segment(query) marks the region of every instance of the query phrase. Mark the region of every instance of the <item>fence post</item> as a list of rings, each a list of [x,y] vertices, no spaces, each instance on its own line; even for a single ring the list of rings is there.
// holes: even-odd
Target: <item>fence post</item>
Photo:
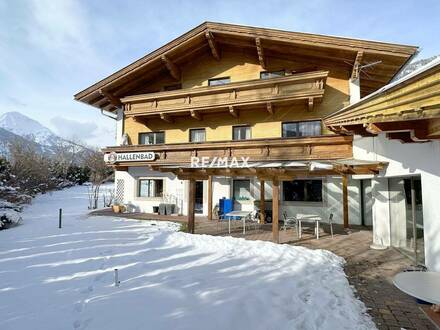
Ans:
[[[59,228],[62,228],[62,210],[60,207],[59,212]]]
[[[118,275],[118,269],[114,269],[115,275],[114,273],[115,277],[114,275],[115,284],[115,287],[119,287],[120,283]]]

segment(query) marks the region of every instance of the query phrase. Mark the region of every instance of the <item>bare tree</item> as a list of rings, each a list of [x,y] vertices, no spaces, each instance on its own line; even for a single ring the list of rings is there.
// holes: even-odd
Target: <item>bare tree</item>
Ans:
[[[91,185],[89,189],[89,208],[94,209],[98,208],[98,204],[100,188],[102,184],[111,178],[113,174],[112,170],[105,164],[104,159],[104,155],[101,151],[97,150],[89,150],[86,154],[84,158],[83,164],[90,169],[90,181]]]

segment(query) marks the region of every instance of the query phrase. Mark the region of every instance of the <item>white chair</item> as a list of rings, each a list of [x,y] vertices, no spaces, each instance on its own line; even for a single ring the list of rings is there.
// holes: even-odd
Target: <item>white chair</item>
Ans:
[[[286,231],[286,228],[289,227],[295,227],[297,230],[298,224],[298,222],[296,218],[294,217],[288,217],[287,213],[285,210],[283,213],[283,218],[284,222],[283,226],[283,230]]]
[[[253,224],[254,226],[254,230],[257,230],[257,228],[259,225],[260,218],[259,215],[259,211],[254,210],[254,211],[249,214],[246,218],[245,221],[245,225],[246,223]]]
[[[328,222],[330,227],[331,236],[333,239],[334,234],[333,236],[333,213],[330,213]]]

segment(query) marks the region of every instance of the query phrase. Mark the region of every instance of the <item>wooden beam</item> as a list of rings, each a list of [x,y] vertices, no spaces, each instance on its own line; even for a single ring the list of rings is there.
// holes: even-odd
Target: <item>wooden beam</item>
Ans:
[[[208,42],[212,54],[214,58],[218,61],[220,60],[220,53],[216,43],[214,37],[210,31],[206,31],[205,34],[205,36]]]
[[[190,113],[191,117],[197,120],[201,121],[202,119],[202,117],[198,111],[194,110],[190,110]]]
[[[160,113],[160,118],[166,122],[170,123],[174,123],[173,122],[172,118],[168,115],[164,113]]]
[[[99,91],[100,94],[108,99],[111,104],[117,107],[121,106],[122,104],[122,103],[119,98],[115,96],[111,93],[105,90],[101,89]]]
[[[314,101],[313,97],[309,97],[308,100],[308,111],[311,112],[313,111],[314,107]]]
[[[274,114],[274,112],[273,107],[271,102],[267,102],[266,106],[267,110],[268,113],[272,115]]]
[[[208,185],[207,189],[208,197],[208,220],[212,220],[213,201],[213,188],[212,177],[210,174],[208,177]]]
[[[348,211],[349,213],[348,204],[348,177],[347,175],[343,175],[342,178],[342,193],[343,211],[343,222],[344,228],[349,228],[349,216]]]
[[[266,65],[265,61],[264,52],[261,40],[258,36],[255,40],[257,50],[258,58],[260,64],[263,69],[266,69]]]
[[[189,179],[188,198],[188,221],[187,225],[188,227],[188,233],[190,233],[194,234],[195,230],[195,197],[196,183],[195,179]]]
[[[360,68],[363,56],[363,51],[358,51],[354,62],[352,71],[351,75],[351,79],[354,80],[358,79],[359,77],[360,72]]]
[[[177,80],[180,80],[181,76],[180,70],[166,55],[162,55],[161,58],[162,61],[165,65],[173,78]]]
[[[260,214],[260,224],[264,224],[265,222],[265,182],[264,180],[260,180],[260,200],[259,204]]]
[[[229,106],[229,112],[231,115],[232,116],[236,118],[238,118],[238,113],[236,109],[232,106]]]
[[[273,178],[272,183],[272,228],[273,242],[278,243],[279,243],[279,181]]]

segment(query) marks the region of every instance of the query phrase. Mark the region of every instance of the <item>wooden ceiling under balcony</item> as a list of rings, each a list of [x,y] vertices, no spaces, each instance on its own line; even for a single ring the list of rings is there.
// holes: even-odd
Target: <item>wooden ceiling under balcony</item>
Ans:
[[[122,105],[120,99],[131,95],[141,86],[163,74],[168,74],[178,82],[180,75],[180,67],[204,53],[210,53],[216,59],[221,61],[222,47],[235,47],[252,51],[263,69],[270,70],[267,66],[267,57],[283,58],[300,62],[306,66],[326,70],[330,68],[336,68],[347,71],[347,76],[360,74],[361,86],[361,94],[366,95],[387,84],[401,68],[417,51],[417,47],[354,39],[243,26],[229,24],[206,22],[140,59],[80,92],[75,95],[75,99],[103,110],[113,111]],[[377,64],[364,71],[359,72],[354,68],[377,61]]]
[[[189,115],[195,119],[202,120],[204,114],[221,111],[227,111],[232,117],[237,117],[240,110],[257,106],[262,107],[272,115],[275,106],[289,103],[302,102],[307,106],[309,111],[313,111],[314,105],[320,102],[324,94],[326,78],[329,72],[320,71],[263,80],[254,80],[232,83],[223,85],[145,94],[126,97],[121,100],[124,105],[124,113],[127,117],[131,117],[140,122],[147,120],[154,117],[159,117],[166,121],[172,122],[174,116]]]

